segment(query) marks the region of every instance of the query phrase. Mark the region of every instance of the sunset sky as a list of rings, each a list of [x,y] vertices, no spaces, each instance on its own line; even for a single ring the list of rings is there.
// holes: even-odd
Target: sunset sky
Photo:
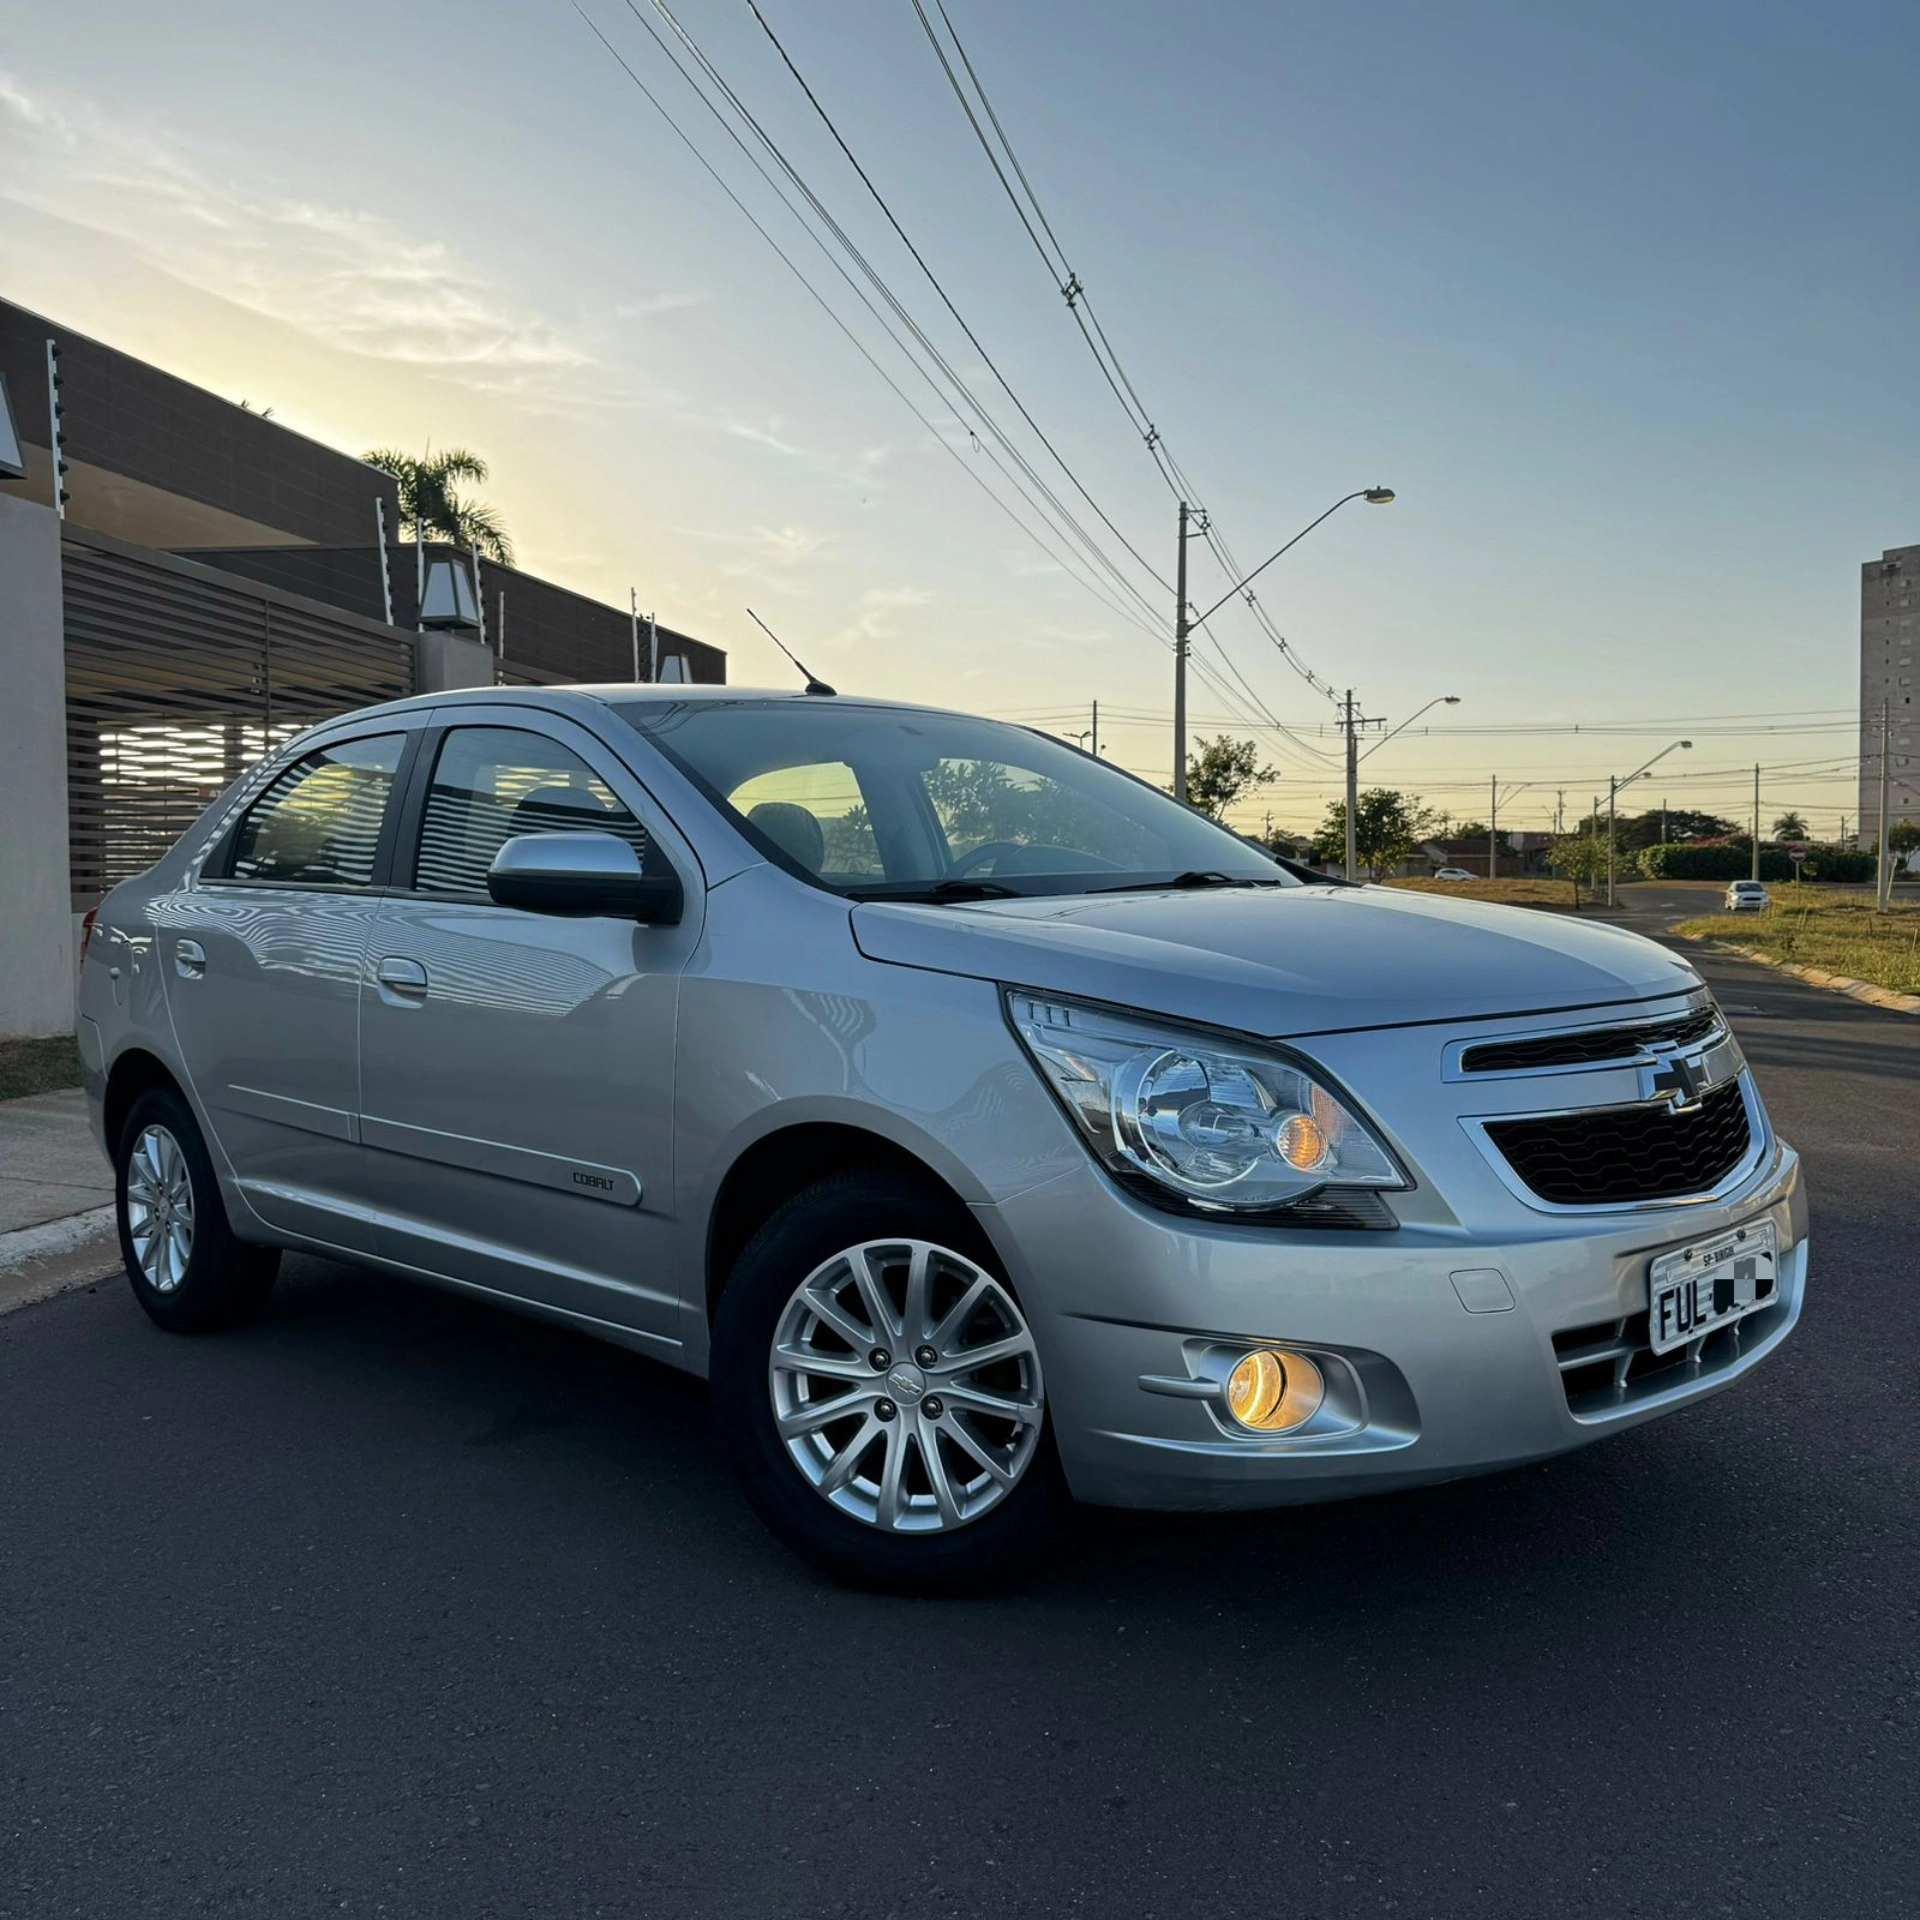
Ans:
[[[1497,4],[947,0],[949,14],[1146,410],[1247,566],[1345,492],[1382,480],[1399,501],[1346,507],[1263,577],[1261,601],[1306,664],[1394,722],[1443,692],[1463,699],[1368,762],[1366,777],[1483,818],[1489,774],[1520,785],[1502,824],[1542,826],[1685,732],[1697,743],[1635,799],[1741,812],[1759,759],[1768,816],[1795,805],[1824,832],[1853,809],[1859,562],[1920,538],[1918,11],[1910,4]],[[743,0],[673,0],[673,13],[1144,601],[1072,578],[967,477],[977,473],[1048,546],[1062,547],[876,325],[642,27],[671,32],[648,0],[580,4],[938,431],[932,434],[855,350],[564,0],[422,0],[408,6],[0,0],[0,293],[340,446],[462,444],[484,453],[524,566],[725,645],[738,683],[787,682],[748,605],[836,685],[1080,727],[1095,697],[1116,758],[1166,777],[1175,506],[993,176],[906,0],[760,0],[768,21],[1018,398],[1150,573],[1048,458],[863,189]],[[1337,780],[1333,713],[1236,603],[1198,654],[1290,727],[1257,736],[1284,776],[1241,816],[1312,828]],[[1248,694],[1195,683],[1195,731],[1253,735]],[[1197,543],[1190,596],[1204,607],[1230,583]]]

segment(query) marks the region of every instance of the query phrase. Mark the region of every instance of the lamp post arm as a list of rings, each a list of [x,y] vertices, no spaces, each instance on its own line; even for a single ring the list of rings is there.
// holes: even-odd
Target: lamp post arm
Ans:
[[[1257,577],[1333,513],[1353,499],[1362,497],[1371,490],[1362,488],[1341,498],[1232,587],[1204,612],[1193,619],[1191,625],[1196,627],[1202,625],[1232,599],[1242,592]]]
[[[1439,696],[1429,702],[1374,743],[1360,757],[1361,761],[1377,751],[1420,718],[1435,705],[1455,703],[1457,696]]]

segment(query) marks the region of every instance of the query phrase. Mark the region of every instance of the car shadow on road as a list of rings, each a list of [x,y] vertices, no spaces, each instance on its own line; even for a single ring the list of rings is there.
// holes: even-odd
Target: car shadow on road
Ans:
[[[1093,1607],[1104,1620],[1194,1624],[1232,1614],[1259,1633],[1366,1635],[1417,1617],[1420,1635],[1577,1640],[1624,1618],[1689,1617],[1705,1606],[1730,1634],[1757,1602],[1742,1565],[1778,1530],[1820,1526],[1814,1489],[1796,1487],[1788,1461],[1772,1460],[1737,1395],[1547,1463],[1399,1495],[1230,1515],[1168,1515],[1076,1509],[1050,1562],[1011,1595],[932,1609],[959,1618],[985,1605],[1082,1624]],[[812,1612],[837,1592],[791,1558],[747,1515],[710,1436],[704,1385],[658,1362],[476,1303],[341,1266],[294,1260],[267,1320],[245,1338],[249,1364],[290,1375],[265,1400],[318,1383],[342,1399],[336,1417],[401,1458],[348,1459],[342,1471],[437,1477],[443,1506],[508,1498],[534,1502],[527,1528],[562,1555],[630,1544],[656,1593],[691,1592],[717,1574],[749,1584],[763,1602]],[[847,1594],[857,1611],[915,1608],[917,1603]],[[383,1434],[367,1409],[402,1405],[406,1418]]]

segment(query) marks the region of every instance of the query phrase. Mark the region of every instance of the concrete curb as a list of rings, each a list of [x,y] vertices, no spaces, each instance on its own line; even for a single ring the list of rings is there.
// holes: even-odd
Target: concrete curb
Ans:
[[[80,1288],[92,1288],[110,1279],[120,1270],[120,1253],[114,1230],[114,1210],[108,1207],[0,1235],[0,1320],[14,1311]]]
[[[1778,959],[1759,951],[1702,935],[1678,934],[1679,939],[1712,946],[1718,950],[1794,976],[1817,988],[1840,993],[1883,1009],[1909,1014],[1920,1014],[1920,996],[1907,994],[1831,973],[1824,970]]]
[[[10,1272],[26,1264],[70,1253],[115,1232],[115,1208],[108,1205],[0,1235],[0,1272]]]

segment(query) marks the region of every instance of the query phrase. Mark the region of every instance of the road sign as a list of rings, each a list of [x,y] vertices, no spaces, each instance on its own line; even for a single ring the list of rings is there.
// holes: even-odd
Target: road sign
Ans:
[[[1789,857],[1793,864],[1797,866],[1803,863],[1807,856],[1804,849],[1795,848],[1789,850]]]

